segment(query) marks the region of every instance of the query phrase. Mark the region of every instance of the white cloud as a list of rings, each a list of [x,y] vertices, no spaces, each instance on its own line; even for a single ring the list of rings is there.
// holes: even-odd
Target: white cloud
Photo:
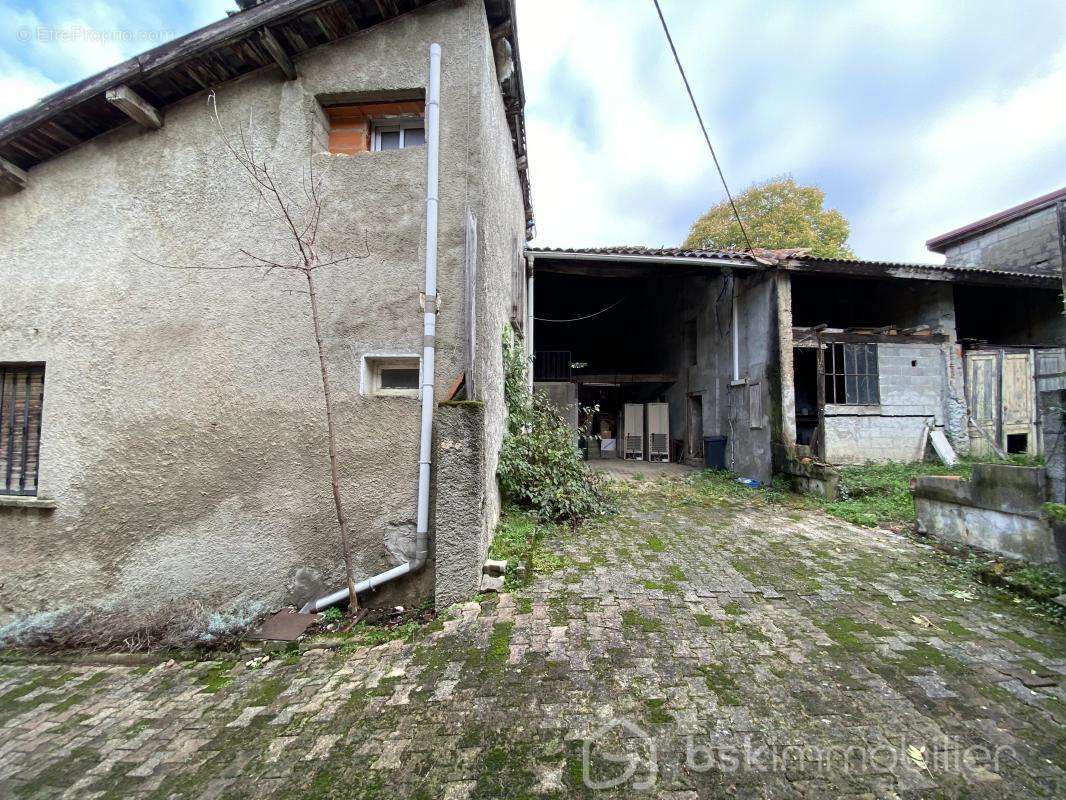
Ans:
[[[927,237],[1057,187],[1066,173],[1066,113],[1063,57],[1053,58],[1065,7],[1034,0],[1022,15],[998,4],[951,0],[781,6],[770,12],[757,2],[705,3],[661,1],[732,189],[787,172],[826,189],[828,205],[840,208],[851,221],[855,251],[867,258],[935,260],[923,247]],[[724,196],[650,2],[525,0],[519,10],[538,245],[678,244],[697,214]]]
[[[901,252],[913,261],[936,258],[925,250],[923,240],[1064,185],[1066,174],[1066,47],[1055,56],[1048,71],[1008,92],[987,92],[974,95],[945,110],[914,143],[913,160],[899,181],[881,189],[871,211],[881,222],[878,229],[865,237],[870,248]],[[1029,176],[1023,167],[1056,161],[1059,169],[1043,175]],[[896,241],[896,231],[913,232],[910,241]]]
[[[61,88],[59,85],[37,72],[26,70],[5,68],[0,76],[0,118],[33,104],[39,99]]]
[[[101,71],[196,28],[225,17],[226,9],[235,7],[233,0],[199,0],[172,8],[123,0],[87,2],[67,5],[51,4],[36,11],[7,7],[0,1],[0,117],[25,108],[53,91]]]

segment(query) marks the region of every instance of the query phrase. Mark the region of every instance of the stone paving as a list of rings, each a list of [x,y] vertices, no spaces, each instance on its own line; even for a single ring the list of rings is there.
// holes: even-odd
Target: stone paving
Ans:
[[[0,663],[0,797],[84,798],[599,797],[1063,797],[1066,762],[1066,637],[1062,628],[973,583],[928,547],[891,533],[860,528],[811,512],[744,499],[684,477],[627,484],[620,515],[585,527],[553,546],[559,569],[509,593],[460,606],[406,642],[275,657],[258,669],[241,662],[171,663],[139,667]]]

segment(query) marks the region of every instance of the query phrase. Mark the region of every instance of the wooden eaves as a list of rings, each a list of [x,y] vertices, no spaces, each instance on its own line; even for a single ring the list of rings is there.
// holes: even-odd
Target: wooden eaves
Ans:
[[[277,67],[288,80],[296,77],[296,57],[310,50],[373,27],[394,18],[446,0],[267,0],[261,3],[239,0],[242,10],[205,27],[161,45],[52,94],[31,107],[0,120],[0,180],[21,189],[31,168],[99,135],[134,120],[145,126],[155,112],[161,125],[167,106],[260,69]],[[526,209],[527,225],[532,228],[532,211],[527,166],[523,87],[514,20],[514,0],[484,0],[489,26],[495,38],[507,37],[515,65],[514,73],[501,87]],[[113,102],[137,98],[132,102]]]

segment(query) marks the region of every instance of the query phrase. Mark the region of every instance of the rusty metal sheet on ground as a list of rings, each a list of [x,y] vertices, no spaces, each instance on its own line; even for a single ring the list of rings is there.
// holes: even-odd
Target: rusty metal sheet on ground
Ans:
[[[256,640],[295,641],[314,620],[316,615],[281,611],[268,618],[260,627],[249,635],[247,639]]]

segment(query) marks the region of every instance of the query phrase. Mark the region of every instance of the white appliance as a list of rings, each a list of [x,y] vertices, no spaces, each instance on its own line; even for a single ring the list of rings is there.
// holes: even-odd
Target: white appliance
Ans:
[[[624,426],[623,430],[624,446],[624,458],[630,460],[643,460],[644,456],[644,404],[624,404]]]
[[[669,440],[669,403],[647,403],[646,408],[646,425],[648,461],[657,462],[666,462],[670,461]]]

